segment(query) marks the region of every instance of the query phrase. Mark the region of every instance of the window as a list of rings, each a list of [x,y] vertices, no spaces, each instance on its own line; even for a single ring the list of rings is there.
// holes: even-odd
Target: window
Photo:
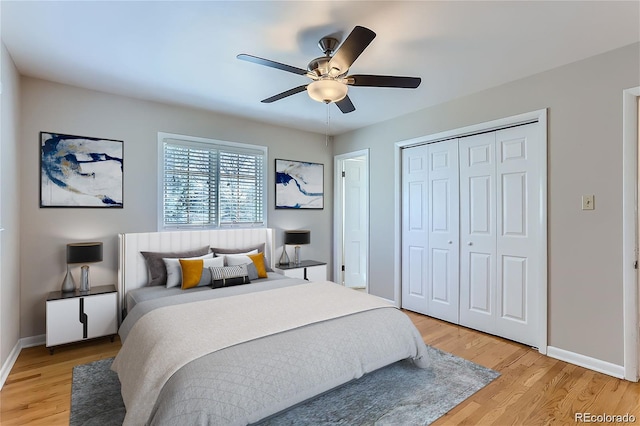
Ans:
[[[160,204],[159,225],[160,230],[183,228],[213,228],[231,226],[243,227],[266,226],[266,169],[267,147],[227,142],[163,133],[159,133],[160,172],[159,183]]]

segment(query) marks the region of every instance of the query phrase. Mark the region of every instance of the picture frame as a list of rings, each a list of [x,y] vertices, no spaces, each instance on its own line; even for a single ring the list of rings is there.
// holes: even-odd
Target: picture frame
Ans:
[[[40,131],[40,208],[123,208],[123,141]]]
[[[275,159],[275,209],[314,209],[319,210],[324,208],[324,164],[320,163],[281,159]]]

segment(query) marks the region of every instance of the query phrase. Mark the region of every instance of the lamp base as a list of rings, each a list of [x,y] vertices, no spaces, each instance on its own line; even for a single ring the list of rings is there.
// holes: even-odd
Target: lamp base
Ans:
[[[76,288],[76,284],[73,275],[71,274],[69,265],[67,265],[67,271],[61,287],[61,291],[64,293],[70,292],[74,292]]]
[[[300,263],[300,246],[295,246],[295,254],[294,261],[296,265],[299,265]]]
[[[83,292],[89,292],[90,290],[89,277],[89,265],[85,265],[81,267],[81,278],[80,291]]]
[[[283,246],[282,254],[281,255],[279,260],[279,264],[282,265],[288,265],[290,264],[290,260],[286,250],[286,246]]]

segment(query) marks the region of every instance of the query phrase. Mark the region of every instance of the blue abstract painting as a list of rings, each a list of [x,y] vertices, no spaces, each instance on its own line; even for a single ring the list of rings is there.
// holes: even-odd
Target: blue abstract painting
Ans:
[[[123,141],[42,132],[40,134],[41,152],[40,207],[100,207],[123,208]]]
[[[324,175],[324,165],[319,163],[303,162],[299,161],[276,159],[276,209],[323,209]]]

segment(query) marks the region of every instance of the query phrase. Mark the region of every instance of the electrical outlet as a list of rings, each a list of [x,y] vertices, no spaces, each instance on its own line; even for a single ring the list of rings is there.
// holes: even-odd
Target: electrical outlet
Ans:
[[[594,210],[595,206],[594,205],[594,195],[583,195],[582,198],[582,210]]]

